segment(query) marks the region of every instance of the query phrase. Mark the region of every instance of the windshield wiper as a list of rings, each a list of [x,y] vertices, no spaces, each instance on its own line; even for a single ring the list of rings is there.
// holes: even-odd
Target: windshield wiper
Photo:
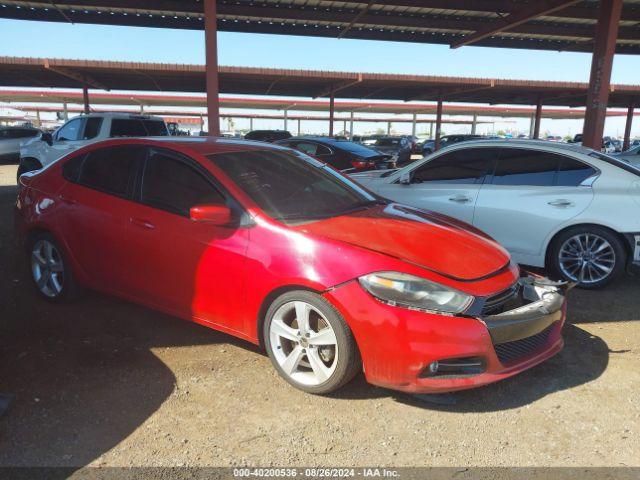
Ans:
[[[302,213],[286,215],[275,217],[278,220],[315,220],[329,218],[343,215],[378,205],[386,205],[390,202],[380,199],[375,200],[366,201],[357,203],[343,210],[331,212],[315,214],[306,214]]]

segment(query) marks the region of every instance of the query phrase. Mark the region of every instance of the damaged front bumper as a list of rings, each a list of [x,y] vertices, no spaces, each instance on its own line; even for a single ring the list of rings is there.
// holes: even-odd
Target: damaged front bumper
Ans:
[[[557,322],[561,321],[566,298],[566,292],[576,285],[565,282],[554,282],[544,277],[530,276],[523,276],[508,292],[483,300],[477,308],[480,309],[478,317],[484,322],[488,329],[494,345],[499,345],[509,342],[513,342],[534,336],[544,331]]]

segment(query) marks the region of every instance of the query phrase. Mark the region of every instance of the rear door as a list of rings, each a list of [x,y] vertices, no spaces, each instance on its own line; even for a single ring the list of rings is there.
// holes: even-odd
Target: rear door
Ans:
[[[489,234],[502,244],[521,262],[524,256],[541,255],[544,241],[558,226],[583,212],[592,201],[593,193],[589,182],[597,173],[594,168],[573,158],[555,153],[525,148],[500,148],[500,155],[493,173],[481,188],[476,205],[474,225]]]
[[[135,176],[145,153],[144,148],[137,146],[119,146],[99,149],[67,161],[62,169],[67,182],[59,194],[64,213],[60,215],[60,221],[64,223],[62,230],[67,234],[66,240],[72,253],[94,287],[115,292],[123,292],[122,264],[126,248],[124,235],[128,220],[127,211],[133,206],[132,197]]]
[[[384,184],[376,191],[381,195],[398,202],[442,213],[469,223],[473,223],[474,209],[480,188],[489,169],[497,155],[497,148],[482,148],[460,149],[440,155],[414,169],[410,175],[410,184],[405,185],[398,182]]]

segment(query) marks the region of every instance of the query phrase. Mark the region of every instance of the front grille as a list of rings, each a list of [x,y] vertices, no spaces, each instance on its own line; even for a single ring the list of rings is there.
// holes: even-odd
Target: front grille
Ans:
[[[502,364],[509,364],[532,353],[541,348],[547,343],[549,336],[555,325],[555,323],[535,335],[518,340],[495,345],[494,346],[498,358]]]
[[[506,307],[519,298],[520,287],[520,283],[515,283],[512,287],[486,299],[482,309],[481,316],[496,315],[502,313],[509,308]]]

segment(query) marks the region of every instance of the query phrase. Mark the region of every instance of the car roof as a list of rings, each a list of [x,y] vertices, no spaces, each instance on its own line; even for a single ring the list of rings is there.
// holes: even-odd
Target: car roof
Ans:
[[[463,142],[454,145],[457,148],[470,148],[474,146],[495,146],[506,147],[510,146],[523,147],[547,147],[555,149],[570,151],[584,154],[588,154],[593,151],[592,149],[585,147],[580,144],[572,143],[574,144],[565,143],[551,142],[543,140],[537,140],[510,138],[506,138],[504,139],[476,139]],[[447,148],[453,148],[453,146]]]
[[[129,119],[135,119],[158,120],[163,120],[162,117],[144,114],[135,113],[133,112],[129,113],[117,112],[91,112],[85,115],[84,113],[69,119],[72,120],[75,118],[88,118],[95,117],[106,118]]]
[[[285,147],[263,142],[240,139],[220,137],[212,137],[204,136],[200,137],[178,136],[161,136],[157,137],[121,137],[105,140],[98,143],[105,146],[114,145],[135,144],[139,145],[162,146],[179,150],[187,150],[204,155],[229,152],[268,150],[285,151],[290,149]]]

